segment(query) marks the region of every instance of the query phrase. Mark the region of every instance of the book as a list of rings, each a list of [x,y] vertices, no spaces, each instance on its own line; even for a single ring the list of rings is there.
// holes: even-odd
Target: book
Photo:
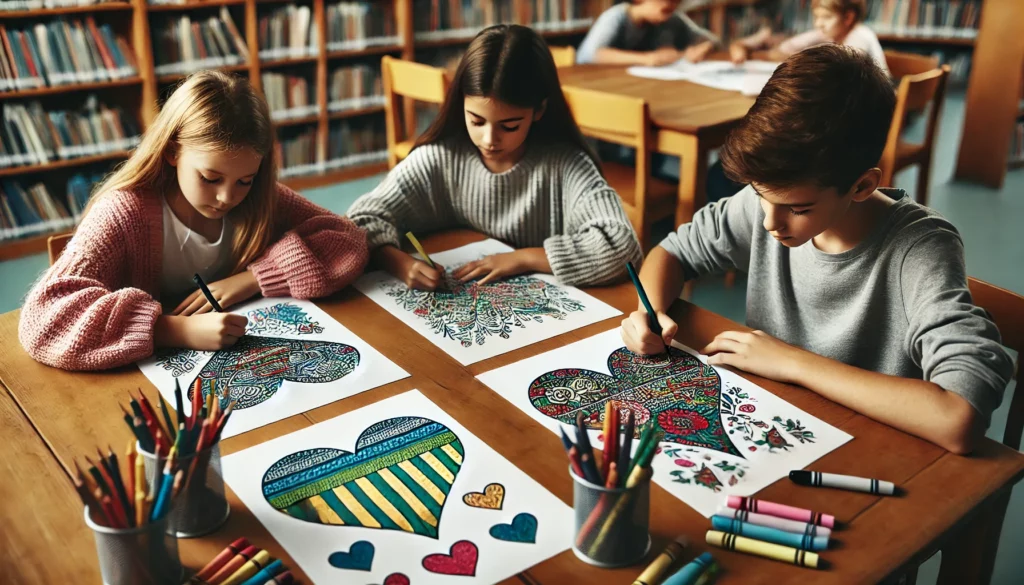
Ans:
[[[380,69],[379,65],[360,64],[340,67],[330,71],[328,85],[328,112],[335,112],[380,106],[384,105],[384,97]]]
[[[326,170],[334,170],[384,161],[387,157],[387,144],[383,118],[377,116],[337,121],[330,123],[328,141],[328,158],[325,164]]]
[[[326,10],[327,30],[327,51],[340,51],[359,50],[375,46],[401,45],[401,38],[397,33],[393,4],[389,2],[375,2],[340,2],[328,5]]]
[[[105,173],[88,173],[75,173],[64,184],[54,180],[49,183],[39,181],[31,182],[8,180],[0,181],[0,242],[46,232],[68,230],[80,221],[93,190],[106,177]]]
[[[312,26],[312,12],[309,6],[293,4],[276,8],[260,16],[258,22],[259,57],[263,60],[280,60],[317,55],[318,40],[317,27]]]
[[[154,26],[154,49],[156,65],[154,69],[157,75],[185,75],[200,70],[245,64],[249,57],[245,40],[240,35],[229,10],[224,6],[218,14],[195,20],[188,13],[161,18],[160,26]]]
[[[318,115],[318,107],[312,98],[310,90],[310,81],[303,76],[269,72],[261,74],[262,89],[271,111],[271,116],[274,121],[280,120]]]
[[[12,12],[36,10],[51,8],[57,8],[98,5],[101,4],[128,4],[128,0],[2,0],[0,3],[0,12]]]

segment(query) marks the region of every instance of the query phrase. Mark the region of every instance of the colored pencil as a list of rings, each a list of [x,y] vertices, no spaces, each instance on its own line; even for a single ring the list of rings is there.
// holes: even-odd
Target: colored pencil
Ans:
[[[649,326],[652,332],[661,337],[663,331],[655,311],[652,306],[640,280],[636,271],[631,262],[627,262],[627,270],[632,281],[637,291],[639,299],[644,306],[648,316]]]
[[[132,504],[129,498],[121,475],[119,466],[116,455],[113,453],[112,448],[108,446],[108,455],[106,461],[108,473],[112,480],[113,486],[120,502],[125,511],[125,516],[129,526],[134,526],[134,519],[132,513]],[[104,460],[102,453],[97,449],[101,460]]]
[[[605,402],[603,427],[602,432],[603,448],[601,465],[600,469],[602,478],[607,478],[609,466],[612,460],[612,448],[610,447],[618,438],[612,439],[612,425],[613,421],[612,416],[613,406],[610,400]]]
[[[578,453],[575,446],[574,446],[569,449],[568,455],[573,471],[579,478],[586,479],[585,473],[580,463]]]
[[[598,485],[602,485],[603,481],[595,463],[592,448],[584,421],[584,414],[581,412],[577,414],[576,425],[577,442],[576,443],[581,465],[584,471],[587,480]]]
[[[633,437],[635,430],[635,417],[631,409],[626,412],[625,426],[621,446],[620,446],[617,460],[618,470],[628,470],[630,467],[630,463],[632,456],[631,452]],[[620,472],[620,480],[626,479]]]
[[[179,425],[185,421],[184,413],[182,391],[179,381],[175,378],[175,403],[177,418]],[[176,429],[178,425],[174,425]]]
[[[408,239],[416,250],[423,258],[428,265],[432,268],[436,268],[434,263],[426,252],[425,250],[414,234],[410,231],[406,233],[407,240]]]
[[[223,310],[211,292],[206,284],[198,273],[195,273],[193,277],[193,282],[198,286],[202,293],[215,311],[219,313],[223,313]]]

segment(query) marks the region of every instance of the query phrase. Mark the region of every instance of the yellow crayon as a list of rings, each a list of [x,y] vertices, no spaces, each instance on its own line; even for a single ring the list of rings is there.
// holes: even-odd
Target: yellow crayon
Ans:
[[[261,550],[250,560],[241,566],[238,570],[225,580],[218,585],[239,585],[247,580],[263,568],[270,564],[273,560],[267,551]]]
[[[648,566],[633,583],[633,585],[654,585],[659,582],[661,577],[666,573],[669,568],[682,554],[687,542],[685,536],[680,535],[674,541],[670,542],[662,552]]]
[[[780,561],[805,567],[817,568],[819,560],[818,554],[794,548],[735,535],[718,531],[711,530],[706,533],[706,542],[714,546]]]

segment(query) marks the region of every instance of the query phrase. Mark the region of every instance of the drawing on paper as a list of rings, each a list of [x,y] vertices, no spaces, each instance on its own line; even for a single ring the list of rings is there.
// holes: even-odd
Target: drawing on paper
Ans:
[[[449,554],[432,554],[425,557],[422,561],[423,568],[430,572],[445,575],[475,576],[479,552],[476,544],[466,539],[455,543],[450,547]]]
[[[493,538],[504,541],[523,543],[535,543],[538,526],[538,520],[533,514],[525,513],[519,513],[514,518],[512,522],[507,524],[502,523],[493,526],[489,529],[489,533]]]
[[[505,490],[503,485],[499,483],[491,483],[486,486],[483,492],[472,492],[468,493],[463,496],[463,501],[467,506],[501,511],[505,495]]]
[[[723,485],[736,485],[746,474],[750,470],[747,465],[741,462],[722,459],[717,460],[707,453],[692,447],[673,447],[664,449],[664,454],[673,462],[675,467],[669,473],[672,482],[676,483],[697,485],[715,492],[721,491]]]
[[[340,551],[332,553],[328,559],[329,564],[334,567],[341,569],[365,571],[371,571],[375,552],[375,547],[370,541],[357,541],[351,545],[349,551]]]
[[[157,351],[155,355],[156,365],[171,373],[171,375],[177,378],[191,372],[198,364],[202,358],[211,354],[213,352],[209,352],[187,349],[177,349],[170,348]]]
[[[285,302],[247,312],[248,321],[247,334],[270,336],[286,335],[291,334],[300,335],[319,334],[324,332],[324,327],[319,323],[315,321],[300,307],[292,303]]]
[[[668,356],[642,356],[634,354],[623,347],[612,352],[607,361],[610,375],[583,369],[561,369],[545,373],[533,381],[529,388],[529,398],[533,406],[543,414],[567,424],[573,424],[578,412],[583,412],[588,428],[598,429],[602,427],[606,400],[613,400],[619,408],[632,410],[637,421],[637,428],[651,420],[666,433],[663,441],[715,450],[736,457],[743,457],[723,428],[721,416],[721,380],[714,368],[701,362],[690,354],[674,347],[670,348]]]
[[[299,520],[327,525],[350,526],[402,531],[437,539],[442,510],[463,462],[464,454],[462,443],[446,426],[428,419],[415,417],[400,417],[379,422],[365,429],[358,438],[353,452],[330,448],[310,449],[291,454],[274,463],[263,476],[262,487],[264,498],[277,510]]]
[[[250,408],[268,400],[278,391],[284,381],[309,384],[333,382],[353,372],[360,362],[360,353],[353,347],[342,343],[314,340],[297,340],[246,335],[232,347],[216,352],[196,376],[201,382],[203,401],[210,394],[212,381],[224,407],[234,400],[236,410]],[[194,400],[191,390],[195,380],[189,386],[189,398]]]
[[[425,320],[434,333],[460,342],[462,346],[483,345],[490,336],[508,339],[514,327],[525,328],[530,322],[543,323],[545,318],[563,320],[568,313],[584,310],[584,304],[569,297],[565,290],[558,286],[532,276],[522,275],[481,286],[477,282],[463,283],[448,277],[447,282],[448,290],[432,292],[408,289],[402,282],[389,282],[382,285],[387,295],[395,300],[401,308]]]

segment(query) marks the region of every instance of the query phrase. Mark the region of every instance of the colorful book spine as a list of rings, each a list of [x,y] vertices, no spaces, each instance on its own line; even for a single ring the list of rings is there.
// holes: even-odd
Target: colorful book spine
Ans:
[[[0,12],[14,12],[56,8],[88,6],[113,3],[128,4],[128,0],[2,0],[0,3]]]
[[[54,185],[41,182],[29,183],[11,180],[0,181],[0,242],[48,232],[71,229],[80,220],[92,191],[106,176],[102,173],[85,174],[77,173],[67,180],[63,194],[53,189]]]
[[[387,160],[387,145],[383,119],[378,117],[333,121],[329,128],[328,147],[328,160],[325,165],[327,171],[381,162]]]
[[[556,32],[585,28],[589,27],[593,22],[593,18],[587,17],[586,3],[582,0],[527,0],[526,4],[529,10],[528,24],[538,30]]]
[[[327,22],[327,51],[342,51],[359,50],[371,47],[397,45],[401,44],[401,38],[397,32],[393,4],[389,2],[338,2],[327,6],[326,14]]]
[[[930,38],[976,38],[982,6],[982,0],[868,0],[865,23],[880,35],[916,36]]]
[[[259,56],[261,60],[278,60],[316,56],[318,44],[317,28],[312,21],[312,12],[310,7],[305,5],[298,6],[293,4],[273,9],[268,13],[261,15],[258,22]]]
[[[328,88],[329,101],[327,109],[331,112],[335,112],[383,106],[384,98],[380,70],[379,66],[362,64],[335,68],[330,74]]]
[[[261,75],[262,88],[271,111],[271,116],[274,121],[318,115],[318,108],[311,98],[310,81],[302,76],[268,72]]]
[[[240,34],[228,9],[223,6],[219,14],[195,21],[187,14],[178,15],[165,19],[160,27],[154,27],[154,31],[160,30],[154,41],[154,48],[156,63],[155,71],[157,75],[184,75],[200,70],[245,64],[248,60],[248,52],[244,38]]]
[[[413,0],[413,18],[416,41],[425,41],[464,38],[470,38],[483,28],[496,24],[518,22],[515,13],[513,0],[483,0],[477,3],[472,0]]]

